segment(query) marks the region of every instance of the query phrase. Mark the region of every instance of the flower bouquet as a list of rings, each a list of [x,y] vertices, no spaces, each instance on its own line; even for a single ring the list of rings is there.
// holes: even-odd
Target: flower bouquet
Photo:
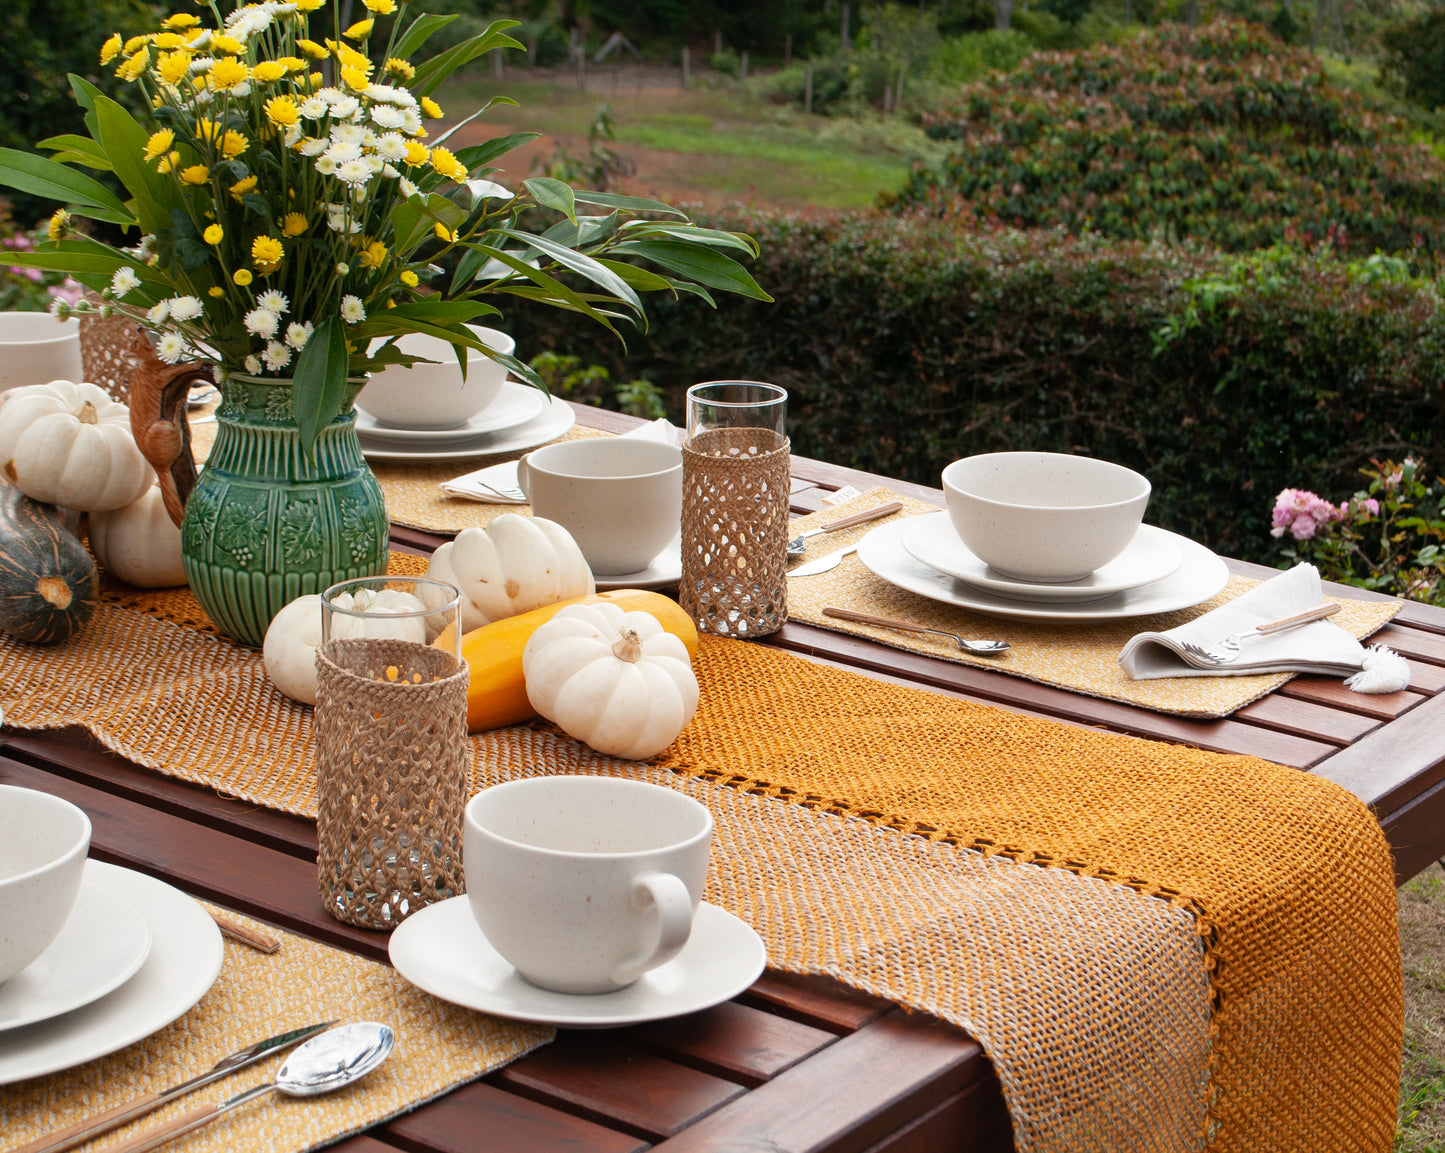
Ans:
[[[339,0],[285,0],[231,6],[209,1],[162,19],[158,30],[106,40],[99,58],[142,92],[147,111],[139,118],[79,77],[70,77],[89,132],[41,141],[55,158],[0,149],[0,182],[66,204],[51,219],[48,241],[7,261],[68,274],[103,296],[100,304],[72,306],[131,316],[154,335],[155,353],[165,365],[209,365],[224,389],[218,437],[206,470],[223,472],[256,453],[228,446],[228,424],[293,425],[299,449],[286,485],[324,473],[360,469],[366,477],[334,500],[303,499],[274,534],[258,535],[255,518],[278,503],[232,486],[205,493],[205,473],[187,505],[183,536],[191,587],[216,617],[207,589],[269,586],[295,595],[319,582],[372,572],[385,565],[385,512],[355,441],[352,400],[368,374],[388,364],[413,362],[395,343],[407,333],[427,333],[452,343],[464,373],[469,349],[477,349],[538,388],[544,384],[526,364],[487,347],[466,325],[501,313],[495,302],[513,296],[576,312],[612,329],[620,319],[645,326],[644,293],[725,291],[769,300],[737,258],[758,254],[751,237],[694,226],[684,214],[658,201],[573,189],[557,179],[531,178],[514,192],[489,179],[496,159],[537,134],[520,132],[455,150],[445,143],[467,120],[433,138],[429,129],[444,115],[434,93],[455,70],[489,51],[520,48],[507,19],[423,62],[416,60],[429,37],[457,17],[409,13],[399,0],[364,0],[367,17],[342,28]],[[257,606],[223,612],[226,630],[254,641],[285,599],[275,590]],[[108,244],[74,227],[77,215],[118,227],[136,240],[129,248]],[[315,562],[312,535],[342,525],[344,535]],[[113,173],[125,192],[121,197],[84,170]]]

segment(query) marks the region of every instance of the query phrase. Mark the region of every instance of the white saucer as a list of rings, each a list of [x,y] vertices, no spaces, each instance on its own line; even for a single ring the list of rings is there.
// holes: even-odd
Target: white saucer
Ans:
[[[857,556],[871,572],[893,585],[943,603],[999,617],[1056,621],[1095,621],[1145,616],[1191,607],[1210,599],[1228,584],[1229,573],[1224,561],[1205,547],[1176,534],[1166,533],[1179,549],[1182,563],[1172,574],[1158,581],[1088,602],[1027,602],[1004,597],[968,584],[919,561],[910,555],[902,543],[913,518],[875,527],[860,543]]]
[[[473,458],[479,456],[524,451],[549,442],[565,434],[575,424],[576,415],[571,405],[555,395],[537,416],[513,428],[450,439],[427,446],[401,447],[391,441],[377,440],[359,430],[358,436],[363,456],[373,461],[416,462],[440,462]]]
[[[1121,555],[1086,577],[1062,584],[1046,584],[1006,577],[978,558],[958,536],[947,511],[911,518],[902,543],[912,558],[970,585],[1009,599],[1035,601],[1081,602],[1099,599],[1161,580],[1178,569],[1183,558],[1172,533],[1144,524]]]
[[[465,895],[431,905],[406,920],[392,933],[389,959],[407,981],[444,1000],[506,1018],[574,1028],[617,1027],[692,1013],[725,1002],[749,987],[765,969],[766,953],[760,938],[747,924],[726,911],[704,902],[699,907],[688,943],[675,959],[643,975],[635,984],[613,993],[574,996],[542,989],[527,982],[491,947],[475,922]]]
[[[151,931],[151,951],[135,975],[110,994],[62,1016],[0,1033],[0,1084],[8,1084],[73,1067],[115,1051],[156,1032],[186,1012],[209,990],[220,970],[224,956],[223,942],[214,921],[195,900],[167,884],[133,871],[91,860],[86,865],[84,879],[135,906]]]
[[[379,443],[384,440],[401,447],[419,448],[429,445],[467,439],[483,434],[509,430],[535,418],[545,410],[548,398],[536,388],[508,380],[494,401],[472,419],[459,426],[443,429],[411,429],[386,425],[364,409],[365,392],[364,388],[357,404],[356,431]]]
[[[677,585],[681,577],[681,539],[680,531],[678,536],[659,554],[647,568],[631,574],[600,576],[593,575],[597,591],[632,588],[643,589],[655,589]]]
[[[50,1019],[95,1001],[120,986],[140,968],[151,948],[151,932],[148,924],[134,905],[85,879],[71,913],[52,944],[24,970],[0,985],[0,1032]]]

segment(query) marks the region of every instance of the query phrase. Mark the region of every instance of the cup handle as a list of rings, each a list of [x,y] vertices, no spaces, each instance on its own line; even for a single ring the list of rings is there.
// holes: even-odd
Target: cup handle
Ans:
[[[644,973],[665,963],[677,955],[689,939],[694,912],[690,893],[681,879],[670,873],[645,873],[633,879],[633,900],[640,904],[649,898],[658,912],[658,931],[656,940],[638,954],[621,962],[612,972],[611,981],[620,986],[632,983]]]
[[[518,486],[530,500],[530,482],[528,459],[528,454],[519,458],[516,463],[517,480]]]

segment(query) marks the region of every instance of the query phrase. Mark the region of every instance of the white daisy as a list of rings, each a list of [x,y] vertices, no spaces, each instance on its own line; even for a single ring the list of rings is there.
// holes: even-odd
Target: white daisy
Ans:
[[[293,349],[299,351],[304,348],[313,331],[313,326],[311,322],[302,323],[293,322],[287,326],[285,337],[285,343]]]
[[[214,57],[204,56],[198,56],[191,59],[189,66],[189,72],[193,75],[209,71],[215,63]],[[195,50],[199,50],[209,43],[210,32],[206,31],[192,41],[190,46]]]
[[[263,367],[259,358],[253,355],[248,355],[243,362],[246,370],[247,374],[254,376],[260,375]]]
[[[300,150],[303,156],[314,157],[321,155],[328,146],[328,141],[324,138],[307,138],[301,143]]]
[[[353,159],[340,164],[335,171],[336,177],[349,185],[354,186],[364,185],[371,177],[371,168],[364,159]]]
[[[299,123],[288,126],[284,129],[283,138],[286,147],[291,148],[295,147],[303,138],[303,132]]]
[[[266,366],[274,372],[283,369],[290,363],[293,354],[291,349],[281,342],[271,341],[267,346],[262,358]]]
[[[422,118],[419,112],[413,108],[409,108],[405,110],[405,118],[404,130],[408,135],[416,136],[422,132]]]
[[[373,83],[367,88],[364,95],[374,101],[378,101],[405,107],[415,106],[417,102],[414,96],[405,88]]]
[[[225,91],[230,95],[237,98],[243,98],[249,96],[251,92],[251,85],[249,80],[243,80]]]
[[[333,141],[323,154],[335,163],[339,164],[360,158],[362,154],[362,148],[360,144],[352,141],[336,141],[333,135]]]
[[[388,132],[378,137],[375,147],[378,154],[385,160],[391,162],[398,162],[405,158],[407,151],[407,143],[403,136],[396,132]]]
[[[368,142],[368,138],[373,135],[369,129],[362,125],[353,123],[346,123],[333,126],[330,131],[330,138],[334,144],[348,143],[361,145]]]
[[[158,357],[166,363],[175,364],[180,360],[185,350],[184,343],[179,335],[175,333],[166,333],[161,337],[156,350]]]
[[[329,107],[341,100],[346,98],[346,94],[340,89],[333,86],[327,86],[320,89],[315,93],[316,97],[324,101]]]
[[[381,174],[388,179],[398,179],[401,173],[390,164],[385,164],[381,170]]]
[[[152,307],[147,314],[147,320],[153,324],[160,324],[167,320],[169,316],[169,306],[167,302],[161,301]]]
[[[331,103],[332,116],[338,119],[347,119],[354,115],[360,108],[359,102],[354,97],[344,96],[342,98]]]
[[[338,276],[344,277],[349,274],[350,270],[349,264],[343,261],[338,261],[335,267]]]
[[[334,158],[328,154],[324,154],[317,158],[315,165],[317,171],[322,175],[327,176],[331,175],[336,171],[337,163]]]
[[[405,113],[400,109],[384,103],[373,105],[370,115],[374,122],[384,128],[395,129],[403,127],[406,123]]]
[[[134,269],[129,266],[122,266],[114,273],[111,284],[111,289],[117,298],[123,297],[128,292],[139,286],[140,280]]]
[[[408,199],[418,194],[419,190],[418,186],[407,177],[402,176],[399,182],[399,186],[403,196]]]
[[[194,296],[184,295],[173,298],[169,303],[171,319],[182,322],[190,320],[202,315],[204,310],[201,300]]]
[[[299,111],[302,116],[311,119],[320,119],[329,113],[329,106],[326,101],[318,97],[314,96],[306,99],[299,104]]]
[[[246,314],[243,321],[247,330],[254,335],[269,339],[275,334],[279,326],[280,318],[278,314],[268,309],[259,307],[252,310]]]
[[[358,323],[366,318],[363,302],[357,296],[349,294],[343,297],[341,305],[341,315],[344,321],[349,324]]]
[[[289,301],[285,294],[276,289],[271,289],[262,293],[257,299],[257,306],[279,314],[285,314],[289,309]]]

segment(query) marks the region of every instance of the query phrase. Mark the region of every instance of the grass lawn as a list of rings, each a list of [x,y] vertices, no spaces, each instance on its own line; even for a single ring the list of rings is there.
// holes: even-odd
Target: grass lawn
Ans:
[[[1445,1153],[1445,872],[1438,863],[1399,889],[1398,896],[1402,959],[1405,977],[1406,1012],[1405,1062],[1402,1076],[1399,1121],[1395,1147],[1396,1153]]]

